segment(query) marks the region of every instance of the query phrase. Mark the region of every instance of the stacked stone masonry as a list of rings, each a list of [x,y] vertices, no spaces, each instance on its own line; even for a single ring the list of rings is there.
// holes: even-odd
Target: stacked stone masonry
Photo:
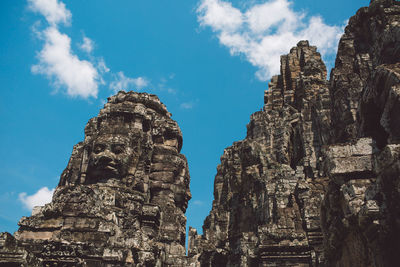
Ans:
[[[282,57],[280,74],[272,78],[264,97],[264,108],[251,116],[246,138],[225,149],[214,182],[214,198],[211,211],[204,222],[202,235],[190,227],[187,255],[185,251],[186,218],[184,214],[190,198],[188,164],[181,153],[182,135],[179,127],[156,96],[142,93],[121,92],[110,98],[97,117],[90,120],[85,129],[85,140],[74,147],[68,166],[62,174],[51,203],[34,209],[31,217],[21,219],[18,231],[13,235],[6,233],[0,234],[0,266],[190,266],[194,267],[223,266],[262,266],[387,267],[398,266],[400,261],[400,2],[392,0],[373,0],[368,7],[361,8],[350,20],[340,41],[335,64],[328,82],[326,68],[316,48],[303,40]]]
[[[370,6],[359,10],[355,16],[351,18],[340,43],[335,67],[331,72],[330,88],[332,99],[332,127],[334,133],[326,150],[325,168],[330,180],[321,209],[321,218],[324,235],[324,248],[326,260],[329,266],[398,266],[400,261],[400,164],[399,158],[400,136],[400,1],[371,1]]]
[[[189,254],[195,261],[192,266],[328,266],[344,267],[367,266],[398,266],[400,261],[400,64],[400,4],[397,0],[371,1],[369,7],[362,8],[350,20],[340,41],[335,66],[331,73],[330,82],[326,81],[326,69],[315,48],[302,41],[285,56],[281,57],[281,74],[273,77],[265,94],[265,105],[263,111],[252,114],[246,138],[226,149],[217,170],[214,185],[214,199],[212,209],[203,226],[203,235],[198,235],[195,229],[189,229]]]
[[[188,165],[185,156],[179,153],[182,146],[182,135],[177,123],[170,118],[170,114],[156,96],[143,93],[120,92],[108,101],[97,117],[90,120],[85,129],[85,140],[74,147],[68,166],[62,174],[51,203],[34,209],[31,217],[21,219],[19,223],[20,228],[13,236],[5,234],[0,237],[0,265],[5,266],[68,266],[185,266],[186,207],[190,198]]]
[[[197,235],[194,229],[189,230],[189,256],[197,257],[197,266],[306,266],[320,264],[324,258],[322,248],[322,233],[319,208],[328,180],[322,168],[322,146],[328,138],[325,132],[329,131],[330,103],[328,84],[326,80],[326,68],[316,47],[310,46],[307,41],[302,41],[286,55],[281,57],[281,75],[273,77],[265,96],[265,109],[252,115],[245,140],[234,143],[232,147],[226,149],[217,170],[214,186],[214,199],[212,209],[204,224],[202,236]]]

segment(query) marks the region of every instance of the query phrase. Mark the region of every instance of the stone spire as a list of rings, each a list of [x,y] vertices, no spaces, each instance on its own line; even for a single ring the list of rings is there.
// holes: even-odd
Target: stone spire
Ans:
[[[131,92],[126,93],[121,91],[117,95],[110,97],[98,116],[90,120],[85,128],[85,139],[74,147],[68,165],[62,174],[59,184],[55,191],[52,202],[43,207],[35,208],[31,217],[21,219],[19,231],[15,233],[15,240],[7,234],[3,239],[16,246],[9,248],[11,254],[15,252],[15,258],[31,266],[41,266],[34,262],[40,262],[45,266],[116,266],[147,266],[184,265],[185,257],[186,208],[190,198],[188,165],[185,156],[179,153],[182,146],[182,135],[177,123],[170,118],[171,115],[155,95]]]
[[[195,229],[191,228],[189,234],[189,256],[200,266],[290,266],[303,266],[307,263],[320,264],[323,260],[319,206],[322,200],[322,194],[327,181],[321,166],[321,147],[329,125],[329,93],[326,78],[326,68],[316,47],[309,45],[308,41],[301,41],[288,54],[281,57],[281,74],[272,78],[269,88],[265,93],[265,105],[263,110],[253,114],[247,127],[247,137],[243,140],[235,143],[224,151],[214,182],[214,199],[211,212],[204,222],[203,235],[198,235]]]

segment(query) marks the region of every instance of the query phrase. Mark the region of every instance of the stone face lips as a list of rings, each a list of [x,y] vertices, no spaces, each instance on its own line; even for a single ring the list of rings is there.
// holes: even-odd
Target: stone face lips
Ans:
[[[201,266],[267,266],[272,263],[282,266],[307,266],[311,263],[318,264],[323,260],[319,207],[327,180],[322,168],[322,157],[321,150],[324,140],[328,139],[330,117],[328,84],[326,80],[326,68],[316,47],[310,46],[307,41],[301,41],[289,54],[281,57],[281,75],[273,77],[269,89],[265,95],[265,109],[251,116],[246,139],[226,149],[217,170],[214,185],[214,198],[212,210],[204,223],[202,236],[197,235],[195,230],[191,229],[189,235],[189,255],[196,259]]]
[[[7,233],[0,234],[0,266],[259,266],[323,266],[330,267],[399,266],[400,259],[400,2],[391,0],[374,0],[350,19],[339,45],[335,67],[332,71],[330,81],[326,80],[326,68],[317,50],[306,41],[301,41],[286,55],[281,57],[281,73],[272,78],[264,97],[265,103],[263,110],[253,114],[247,127],[247,137],[224,150],[214,183],[214,197],[212,209],[204,222],[203,235],[198,235],[196,229],[190,228],[188,253],[185,257],[185,212],[190,195],[187,161],[180,151],[183,142],[180,129],[155,95],[120,92],[109,100],[98,116],[90,120],[85,129],[85,140],[75,146],[67,167],[63,173],[51,203],[34,209],[31,217],[20,219],[20,228],[14,237]]]
[[[38,266],[125,266],[184,266],[185,254],[185,235],[186,219],[184,215],[190,195],[189,186],[189,174],[186,158],[179,153],[182,146],[182,134],[176,122],[171,119],[165,107],[156,96],[143,93],[120,92],[108,101],[97,117],[90,120],[85,129],[85,140],[74,147],[68,166],[61,175],[60,182],[54,194],[52,202],[34,211],[31,217],[21,219],[14,241],[18,248],[13,250],[11,246],[3,246],[3,250],[8,247],[17,260],[32,266],[39,262]],[[1,240],[12,240],[12,236],[6,236]]]

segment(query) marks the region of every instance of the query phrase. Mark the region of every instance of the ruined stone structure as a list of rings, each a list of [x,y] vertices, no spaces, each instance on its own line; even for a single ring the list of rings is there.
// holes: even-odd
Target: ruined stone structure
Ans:
[[[247,137],[226,149],[217,170],[214,185],[214,199],[212,209],[203,226],[203,235],[198,235],[195,229],[189,230],[189,254],[195,262],[194,266],[310,266],[362,267],[367,266],[398,266],[400,261],[400,2],[390,0],[371,1],[369,7],[362,8],[351,18],[339,45],[335,67],[331,73],[330,83],[326,81],[326,69],[316,49],[303,40],[287,55],[281,57],[281,74],[273,77],[265,94],[264,110],[253,114],[247,128]]]
[[[286,55],[281,57],[281,74],[272,78],[269,88],[266,92],[264,110],[253,114],[247,129],[247,138],[226,149],[222,157],[214,183],[214,196],[213,207],[203,226],[203,236],[198,236],[193,228],[189,234],[189,256],[197,257],[202,266],[267,266],[272,263],[282,266],[307,266],[311,263],[317,264],[323,260],[322,245],[322,235],[319,208],[327,182],[327,178],[322,170],[321,153],[322,145],[328,138],[330,116],[329,111],[330,100],[326,75],[326,68],[316,47],[310,46],[307,41],[302,41]]]
[[[400,89],[400,1],[382,1],[372,1],[369,7],[360,9],[355,16],[351,18],[339,45],[338,54],[335,67],[332,71],[330,86],[332,101],[332,128],[334,132],[326,152],[326,170],[331,178],[321,210],[322,227],[324,231],[325,257],[330,266],[398,266],[400,261]]]
[[[68,166],[63,172],[58,186],[54,194],[52,202],[34,210],[31,217],[21,219],[19,228],[14,237],[6,233],[0,237],[0,265],[7,266],[23,264],[32,266],[184,266],[185,254],[186,219],[184,215],[190,198],[188,165],[185,156],[179,153],[182,146],[182,134],[176,122],[172,120],[166,108],[156,96],[143,93],[119,92],[116,96],[111,97],[98,116],[90,120],[85,129],[85,140],[74,147]]]
[[[225,149],[215,178],[212,210],[205,220],[202,235],[190,227],[188,252],[185,256],[185,211],[190,198],[188,166],[185,157],[179,153],[182,145],[182,136],[178,126],[155,95],[120,92],[111,98],[97,117],[90,120],[85,129],[85,140],[75,146],[67,167],[63,173],[51,203],[35,209],[31,217],[20,219],[20,228],[14,236],[4,232],[0,236],[0,266],[188,266],[197,267],[226,266],[262,266],[389,267],[398,266],[400,261],[400,2],[392,0],[374,0],[350,19],[339,45],[335,66],[328,82],[326,69],[317,48],[302,40],[286,55],[281,57],[281,74],[273,77],[265,94],[264,109],[251,115],[246,138]]]

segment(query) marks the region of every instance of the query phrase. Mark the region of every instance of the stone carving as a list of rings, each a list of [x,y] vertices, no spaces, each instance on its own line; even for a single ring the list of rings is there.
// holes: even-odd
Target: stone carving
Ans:
[[[400,51],[400,5],[399,1],[381,0],[371,2],[370,6],[359,10],[355,16],[351,18],[339,45],[338,56],[331,78],[331,88],[333,99],[333,118],[332,128],[336,130],[331,139],[331,146],[327,147],[326,156],[326,168],[330,177],[330,181],[322,207],[322,223],[326,255],[329,266],[397,266],[400,259],[399,253],[400,243],[400,225],[399,221],[400,203],[399,171],[400,121],[398,114],[400,110]],[[340,118],[340,114],[352,114],[348,120],[346,116]]]
[[[221,158],[214,184],[214,198],[212,210],[204,223],[202,236],[197,235],[195,229],[189,230],[189,256],[192,256],[198,266],[306,266],[319,264],[323,261],[322,242],[319,207],[327,180],[322,168],[321,149],[324,141],[328,139],[330,117],[328,84],[326,80],[326,68],[316,47],[310,46],[307,41],[301,41],[289,54],[281,57],[281,74],[272,78],[269,88],[266,92],[264,110],[253,114],[247,129],[247,136],[245,140],[234,143],[232,147],[227,148]]]
[[[85,129],[85,140],[74,147],[68,166],[62,174],[51,203],[34,209],[31,217],[21,219],[19,231],[13,236],[7,233],[0,234],[0,266],[279,266],[323,266],[330,267],[397,266],[400,259],[400,106],[400,2],[392,0],[373,0],[368,7],[362,8],[351,19],[340,42],[335,66],[328,83],[326,68],[317,49],[302,40],[288,54],[281,57],[281,73],[272,78],[264,97],[264,109],[251,115],[246,138],[225,149],[214,182],[214,200],[210,213],[204,221],[203,234],[198,236],[196,229],[189,228],[188,255],[185,255],[185,211],[190,198],[188,165],[181,153],[182,137],[179,127],[155,95],[121,92],[110,98],[98,116],[90,120]]]
[[[202,237],[193,228],[189,232],[189,253],[196,266],[397,266],[399,261],[400,235],[399,215],[400,211],[400,121],[398,116],[400,109],[400,2],[391,0],[376,0],[371,2],[369,7],[362,8],[351,18],[339,45],[335,68],[331,72],[330,82],[326,83],[325,68],[314,48],[302,41],[286,55],[281,58],[281,74],[272,78],[265,96],[264,110],[251,116],[246,139],[235,143],[224,151],[215,179],[213,207],[204,224]]]
[[[140,146],[140,136],[128,136],[117,134],[99,135],[92,143],[88,163],[88,169],[85,184],[96,183],[100,181],[104,181],[106,179],[134,179],[136,169],[141,151]]]
[[[0,240],[12,240],[16,248],[5,246],[0,249],[0,263],[5,261],[9,264],[22,263],[29,266],[185,266],[185,233],[186,219],[184,215],[190,195],[189,186],[189,174],[186,158],[179,152],[182,146],[182,136],[179,127],[156,96],[143,93],[120,92],[108,101],[97,117],[90,120],[85,129],[85,140],[74,147],[68,166],[61,175],[60,182],[54,194],[52,202],[40,208],[35,209],[31,217],[21,219],[19,223],[20,227],[14,238],[8,235]],[[3,258],[1,251],[11,251],[15,257]]]

